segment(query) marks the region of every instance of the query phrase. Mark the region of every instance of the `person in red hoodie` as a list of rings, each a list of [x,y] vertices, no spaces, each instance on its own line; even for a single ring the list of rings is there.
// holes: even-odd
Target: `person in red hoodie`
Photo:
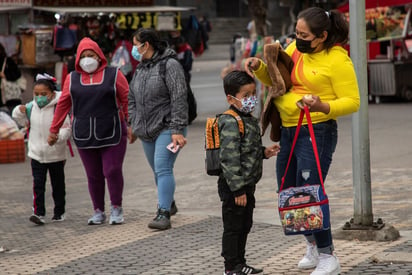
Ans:
[[[190,84],[191,77],[191,73],[193,61],[193,53],[192,49],[188,43],[186,42],[184,37],[179,35],[180,36],[174,37],[171,40],[171,44],[172,48],[176,51],[177,57],[182,66],[184,70],[185,75],[185,79],[188,85]]]
[[[94,214],[88,221],[89,225],[104,223],[106,219],[105,210],[105,181],[107,181],[111,204],[110,224],[120,224],[124,222],[123,215],[122,202],[124,181],[122,167],[127,145],[128,94],[129,88],[126,78],[118,69],[107,65],[107,61],[102,51],[96,42],[89,38],[83,38],[78,45],[74,71],[67,75],[55,112],[48,139],[50,145],[55,144],[59,137],[58,133],[67,114],[71,111],[72,125],[72,135],[87,175],[89,192],[91,197],[94,209]]]

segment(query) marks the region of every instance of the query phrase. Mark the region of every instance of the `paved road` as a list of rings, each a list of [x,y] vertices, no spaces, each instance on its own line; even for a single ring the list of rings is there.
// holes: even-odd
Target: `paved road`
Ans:
[[[5,251],[0,254],[0,274],[221,274],[223,269],[220,247],[222,227],[219,201],[216,192],[216,178],[204,174],[203,129],[206,117],[224,109],[225,105],[219,72],[226,62],[228,45],[211,45],[210,50],[195,61],[193,72],[193,89],[199,105],[199,117],[189,129],[189,143],[181,153],[176,164],[175,173],[177,182],[176,199],[179,211],[172,219],[172,229],[163,232],[153,231],[147,228],[147,224],[154,215],[156,207],[156,195],[152,174],[144,157],[141,145],[137,143],[128,147],[124,168],[125,174],[125,191],[124,196],[125,224],[118,226],[87,226],[87,220],[93,212],[87,189],[85,174],[77,154],[68,160],[66,168],[67,192],[67,219],[61,223],[50,223],[51,215],[47,215],[48,223],[41,227],[32,225],[28,220],[31,210],[31,185],[30,164],[28,160],[23,163],[0,165],[0,247]],[[412,180],[412,121],[411,103],[369,104],[372,194],[374,219],[382,218],[384,222],[400,230],[401,238],[392,242],[363,242],[356,240],[335,240],[336,251],[342,266],[342,274],[412,274],[412,218],[410,197]],[[296,268],[296,264],[304,252],[305,247],[301,237],[285,237],[281,231],[275,206],[277,202],[275,189],[274,172],[275,158],[264,163],[264,176],[258,186],[256,194],[257,199],[255,223],[248,242],[247,257],[250,264],[265,268],[265,274],[310,274],[311,270],[303,272]],[[351,116],[339,119],[339,142],[326,186],[331,202],[332,226],[337,231],[353,216]],[[47,194],[47,212],[53,212],[49,184]],[[265,135],[264,144],[271,144]],[[107,197],[106,206],[110,205]]]

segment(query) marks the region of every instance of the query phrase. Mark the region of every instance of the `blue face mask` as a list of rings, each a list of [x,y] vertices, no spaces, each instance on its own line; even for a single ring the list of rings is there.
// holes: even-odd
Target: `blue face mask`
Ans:
[[[138,48],[142,47],[145,44],[142,44],[138,46],[134,45],[131,52],[132,57],[137,61],[141,62],[143,57],[138,50]]]
[[[46,96],[35,96],[35,99],[39,108],[41,108],[47,105],[50,101],[48,97]]]

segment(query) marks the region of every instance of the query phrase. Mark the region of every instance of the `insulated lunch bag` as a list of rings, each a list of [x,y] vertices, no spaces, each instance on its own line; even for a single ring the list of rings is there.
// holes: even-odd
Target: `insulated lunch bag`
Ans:
[[[304,234],[308,234],[327,229],[330,227],[330,214],[328,198],[325,190],[315,138],[312,124],[310,116],[309,110],[306,106],[301,112],[300,116],[288,161],[279,191],[278,200],[278,208],[281,222],[285,235]],[[292,156],[293,152],[302,123],[304,113],[306,116],[314,153],[317,165],[320,180],[319,184],[296,187],[291,187],[283,189],[285,178]]]

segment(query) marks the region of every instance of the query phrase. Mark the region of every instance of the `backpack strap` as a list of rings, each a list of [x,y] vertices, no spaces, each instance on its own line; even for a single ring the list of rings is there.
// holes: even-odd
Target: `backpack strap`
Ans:
[[[33,101],[32,101],[28,103],[27,102],[26,109],[26,115],[29,121],[30,124],[31,113],[33,105]]]
[[[244,135],[245,130],[244,129],[244,124],[242,119],[234,110],[230,109],[229,109],[222,114],[227,114],[232,116],[237,120],[239,128],[239,131],[241,135],[242,138]]]
[[[159,63],[159,73],[165,83],[166,66],[166,64],[168,60],[167,58],[162,60]]]
[[[182,65],[179,60],[175,57],[171,56],[168,57],[163,59],[159,61],[159,74],[165,83],[166,67],[166,63],[167,63],[169,59],[175,59],[182,68],[183,72],[185,72]]]

